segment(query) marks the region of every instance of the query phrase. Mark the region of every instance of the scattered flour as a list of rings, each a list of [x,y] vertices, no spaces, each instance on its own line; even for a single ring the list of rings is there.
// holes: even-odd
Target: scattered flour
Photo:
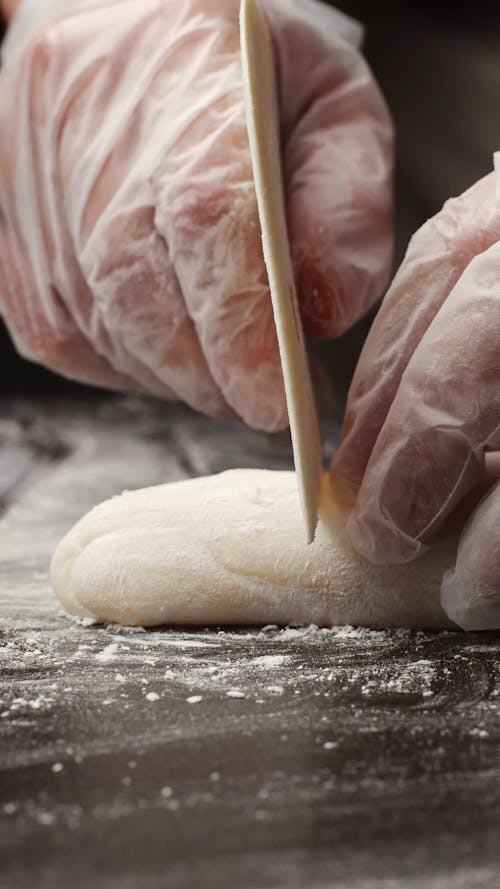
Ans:
[[[104,663],[110,662],[116,659],[116,656],[119,650],[119,644],[115,642],[109,644],[100,652],[95,655],[95,660]]]

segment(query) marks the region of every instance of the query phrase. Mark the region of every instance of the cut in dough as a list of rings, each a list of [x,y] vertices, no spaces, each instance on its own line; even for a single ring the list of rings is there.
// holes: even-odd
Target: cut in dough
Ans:
[[[327,475],[323,476],[320,493],[321,520],[314,544],[305,545],[300,506],[294,473],[244,469],[225,472],[219,475],[174,483],[125,493],[99,505],[78,522],[59,545],[52,560],[51,575],[54,592],[69,614],[128,625],[312,623],[322,626],[349,624],[374,627],[414,627],[443,628],[451,625],[440,606],[440,587],[443,573],[454,564],[457,537],[450,536],[416,562],[396,567],[372,566],[353,551],[344,536],[344,514],[332,496]]]

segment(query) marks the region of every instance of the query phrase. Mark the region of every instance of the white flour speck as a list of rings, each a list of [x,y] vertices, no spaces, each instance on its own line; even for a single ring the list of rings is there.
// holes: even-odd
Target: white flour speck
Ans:
[[[264,655],[258,656],[252,659],[252,664],[259,667],[272,669],[270,668],[281,666],[290,661],[290,655],[285,655],[274,654],[270,655]]]
[[[95,660],[104,663],[110,662],[114,660],[117,653],[119,649],[119,644],[115,642],[109,644],[100,652],[95,655]]]
[[[483,739],[489,737],[489,735],[488,731],[482,728],[478,727],[473,727],[469,732],[470,737],[475,737]]]
[[[8,815],[12,815],[15,814],[18,808],[17,804],[13,802],[9,802],[5,804],[4,803],[3,810],[4,814]]]

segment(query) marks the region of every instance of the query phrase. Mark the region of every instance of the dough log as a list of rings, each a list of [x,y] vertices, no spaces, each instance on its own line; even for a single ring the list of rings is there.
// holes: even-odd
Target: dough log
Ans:
[[[314,543],[306,547],[294,473],[257,470],[233,470],[222,474],[125,493],[99,505],[77,523],[59,545],[52,560],[51,577],[54,592],[68,613],[101,621],[131,625],[312,623],[322,626],[347,624],[374,627],[416,627],[439,628],[451,626],[439,603],[442,575],[454,562],[456,538],[446,539],[416,562],[396,567],[371,566],[353,551],[344,536],[344,515],[332,496],[326,475],[323,480],[320,501],[321,520]]]

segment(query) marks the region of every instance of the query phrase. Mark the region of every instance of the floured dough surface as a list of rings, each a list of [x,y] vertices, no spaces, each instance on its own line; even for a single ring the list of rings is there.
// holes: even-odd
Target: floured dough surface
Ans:
[[[314,623],[321,626],[348,624],[375,627],[450,627],[439,603],[442,574],[454,564],[456,539],[444,541],[416,562],[396,567],[371,566],[353,551],[344,536],[344,515],[332,496],[326,475],[321,486],[321,521],[314,544],[306,546],[294,473],[241,469],[202,478],[128,492],[98,505],[76,524],[59,545],[52,560],[51,575],[54,592],[69,614],[128,625],[207,624]]]

